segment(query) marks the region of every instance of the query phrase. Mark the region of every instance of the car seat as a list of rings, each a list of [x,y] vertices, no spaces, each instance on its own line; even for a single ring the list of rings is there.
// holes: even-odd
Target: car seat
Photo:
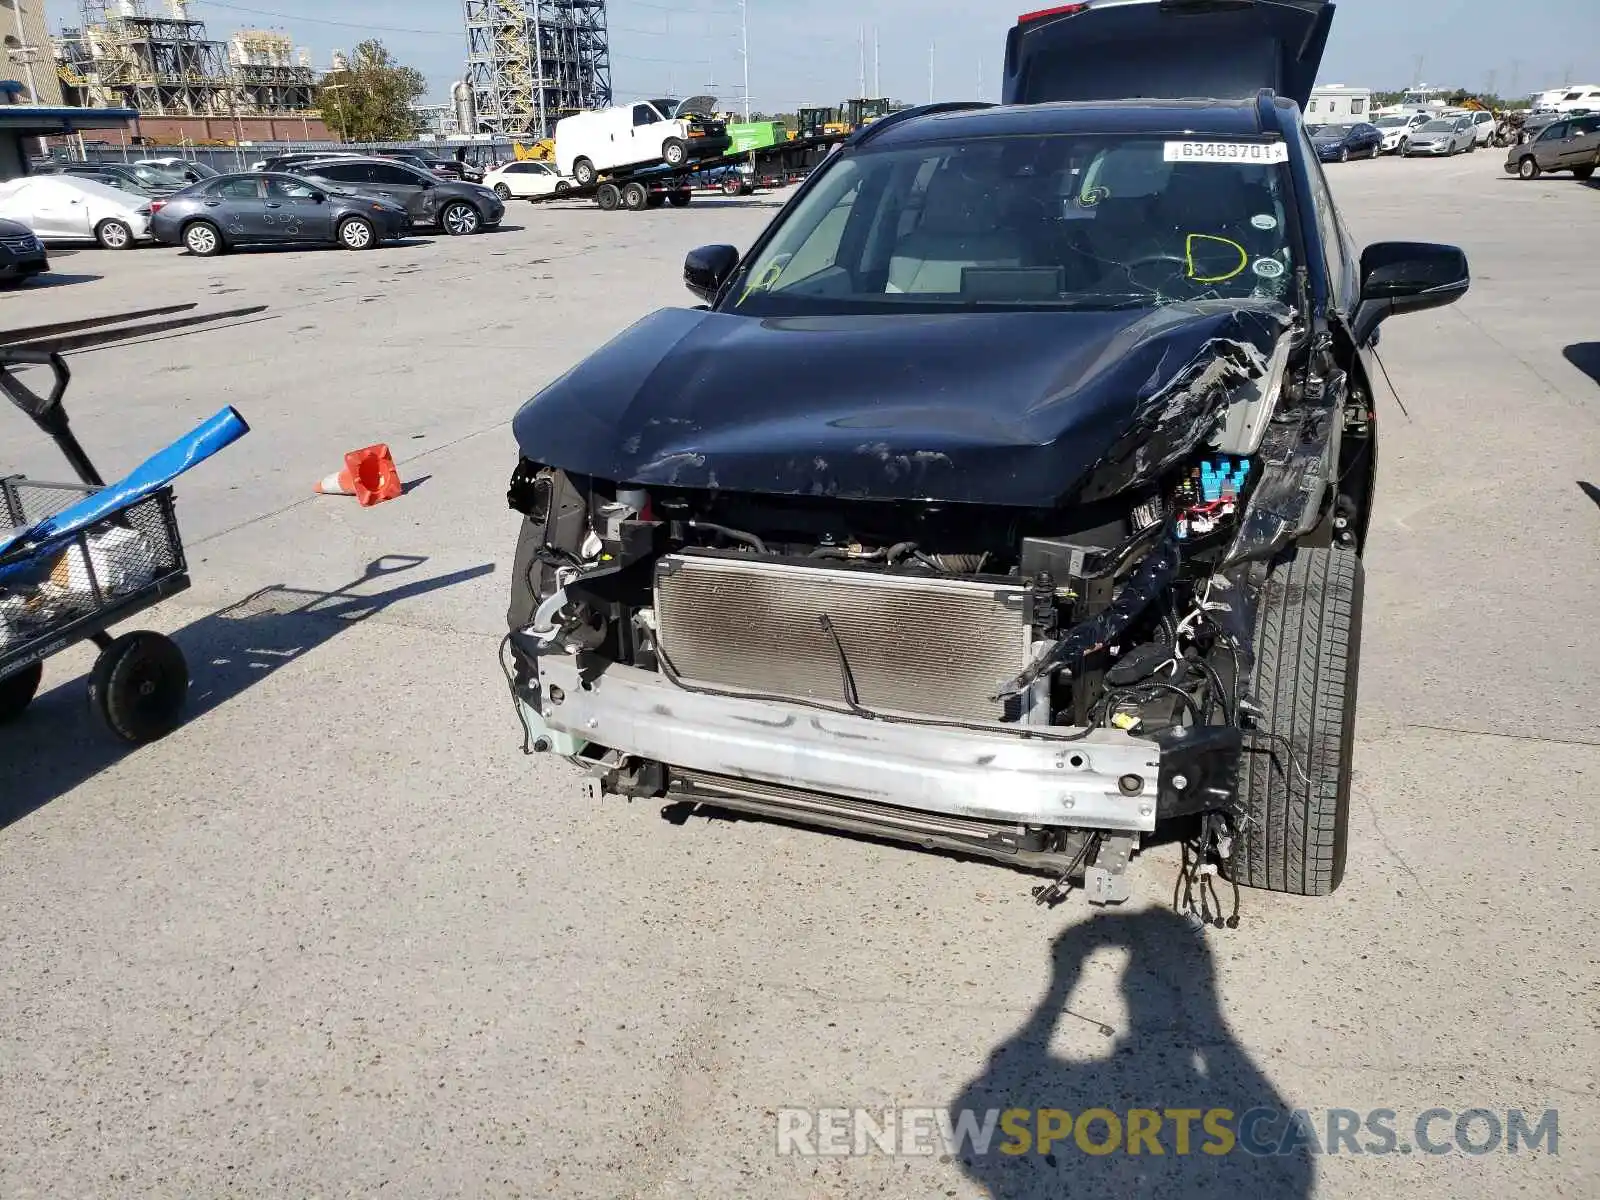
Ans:
[[[935,174],[928,187],[918,227],[897,242],[889,264],[886,293],[960,295],[965,267],[1021,267],[1023,258],[1022,238],[1015,229],[1003,228],[1006,207],[996,193],[1001,181],[996,175],[948,162]]]

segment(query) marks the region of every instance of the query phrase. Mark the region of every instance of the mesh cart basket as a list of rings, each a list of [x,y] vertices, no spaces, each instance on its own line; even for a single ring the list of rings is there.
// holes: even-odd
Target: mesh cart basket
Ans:
[[[135,745],[157,739],[176,727],[187,698],[190,673],[180,648],[167,636],[147,630],[112,635],[111,628],[190,586],[171,486],[165,486],[95,516],[92,523],[64,534],[28,538],[0,554],[0,723],[18,717],[37,693],[46,659],[88,639],[100,649],[88,682],[90,702],[116,737]],[[44,482],[17,475],[0,478],[0,531],[30,528],[103,491],[105,485],[72,433],[61,400],[71,376],[62,356],[70,350],[261,311],[260,307],[203,316],[149,321],[193,308],[190,304],[0,333],[0,390],[56,442],[81,483]],[[44,367],[54,382],[47,396],[36,394],[15,372],[23,366]]]

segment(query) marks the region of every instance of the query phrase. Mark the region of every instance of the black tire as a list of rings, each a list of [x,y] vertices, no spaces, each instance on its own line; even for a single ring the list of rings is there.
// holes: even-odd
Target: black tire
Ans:
[[[656,209],[662,207],[666,202],[666,197],[664,193],[654,192],[649,194],[646,205],[647,209]]]
[[[125,250],[133,247],[135,240],[130,226],[120,219],[110,218],[100,221],[96,226],[94,232],[95,240],[101,248],[111,250]]]
[[[636,182],[632,182],[623,186],[621,193],[621,204],[629,211],[641,211],[649,205],[650,194],[643,184]]]
[[[1594,164],[1584,166],[1573,168],[1573,174],[1575,178],[1581,181],[1586,181],[1594,176],[1596,168]]]
[[[599,187],[596,197],[596,201],[599,208],[605,211],[613,211],[619,207],[621,202],[621,191],[615,184],[607,183]]]
[[[492,189],[502,202],[510,200],[512,197],[511,189],[502,182],[498,182]]]
[[[366,218],[359,216],[349,216],[340,222],[337,231],[337,237],[340,245],[346,249],[356,251],[370,249],[379,242],[375,227]]]
[[[450,236],[466,236],[480,232],[483,227],[482,214],[470,203],[460,200],[448,202],[439,212],[439,227]]]
[[[219,228],[209,221],[197,220],[190,223],[184,227],[183,234],[184,244],[189,253],[198,257],[210,257],[223,253],[227,247]]]
[[[694,197],[692,191],[686,190],[680,190],[668,194],[669,202],[675,207],[683,208],[688,206]]]
[[[1339,156],[1339,162],[1344,163],[1348,163],[1350,160],[1350,153],[1348,147],[1342,147]]]
[[[666,140],[662,146],[662,158],[669,166],[676,167],[681,166],[687,161],[688,153],[688,147],[682,139],[672,138]]]
[[[30,704],[36,693],[42,678],[42,663],[36,663],[16,674],[0,679],[0,724],[17,718]]]
[[[1349,550],[1300,547],[1270,568],[1254,629],[1256,663],[1250,691],[1264,712],[1252,750],[1245,753],[1240,768],[1240,796],[1247,822],[1224,871],[1243,886],[1303,896],[1330,896],[1342,882],[1346,861],[1365,573],[1360,559]]]
[[[1526,155],[1520,159],[1518,167],[1518,176],[1525,181],[1537,180],[1542,174],[1542,169],[1533,155]]]
[[[1409,137],[1403,137],[1399,144],[1399,152],[1402,157],[1409,157]]]
[[[119,637],[103,650],[96,661],[89,683],[89,700],[111,731],[123,741],[136,745],[156,740],[175,729],[187,699],[190,678],[187,664],[178,646],[164,635],[149,631],[137,631]]]
[[[597,173],[591,161],[586,158],[580,158],[574,161],[573,174],[579,185],[586,187],[594,183],[597,177]]]
[[[724,195],[729,196],[737,196],[742,193],[743,185],[742,180],[735,178],[728,178],[723,181],[721,189]]]
[[[570,190],[570,185],[564,180],[558,180],[554,188],[554,193],[560,195],[565,193]]]

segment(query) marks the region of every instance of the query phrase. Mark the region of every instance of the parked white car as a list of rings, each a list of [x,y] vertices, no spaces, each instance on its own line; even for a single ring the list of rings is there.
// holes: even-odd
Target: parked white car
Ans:
[[[92,241],[107,249],[128,249],[138,241],[149,240],[150,204],[147,198],[128,193],[91,179],[59,174],[20,177],[0,184],[0,217],[26,225],[45,243]]]
[[[708,115],[717,111],[714,97],[701,96],[680,102],[672,99],[659,99],[576,114],[558,121],[555,128],[556,164],[559,174],[573,178],[581,187],[593,184],[601,173],[629,167],[640,167],[662,162],[675,167],[700,159],[723,155],[732,144],[725,122]]]
[[[1429,122],[1430,118],[1426,113],[1407,113],[1380,117],[1374,123],[1384,137],[1380,152],[1384,154],[1395,153],[1404,153],[1408,146],[1411,135],[1419,128]]]
[[[486,172],[483,184],[495,191],[501,199],[539,197],[566,192],[576,184],[576,180],[559,174],[554,165],[546,162],[529,160],[509,163]]]

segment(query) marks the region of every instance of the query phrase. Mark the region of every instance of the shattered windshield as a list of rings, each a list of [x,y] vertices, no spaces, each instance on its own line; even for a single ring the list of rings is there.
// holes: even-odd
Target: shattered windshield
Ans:
[[[1295,287],[1292,186],[1282,142],[1178,141],[1160,137],[1032,135],[978,139],[845,153],[834,158],[729,291],[728,310],[760,316],[779,316],[1007,309],[1115,309],[1219,298],[1289,300]]]

